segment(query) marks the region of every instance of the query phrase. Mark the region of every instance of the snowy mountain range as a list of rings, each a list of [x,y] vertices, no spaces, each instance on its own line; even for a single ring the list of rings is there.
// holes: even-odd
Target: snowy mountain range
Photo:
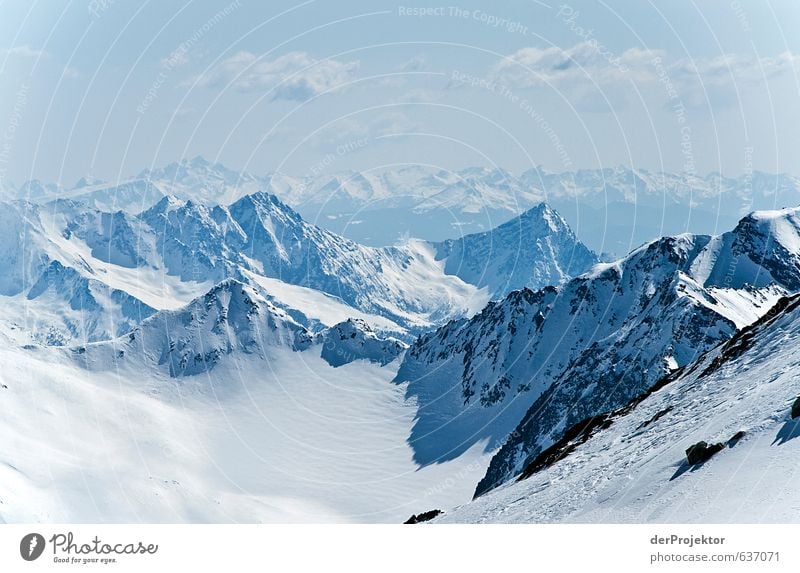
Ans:
[[[665,375],[726,340],[769,310],[780,296],[800,288],[800,209],[772,212],[757,212],[743,219],[734,230],[717,237],[685,235],[661,239],[641,247],[615,263],[596,265],[592,270],[557,287],[515,291],[500,302],[491,303],[473,318],[453,321],[417,339],[406,354],[395,381],[407,385],[407,395],[419,403],[417,419],[410,438],[418,463],[426,464],[454,457],[478,443],[490,450],[500,448],[475,493],[480,494],[518,475],[528,461],[560,439],[574,423],[620,406],[645,391]]]
[[[59,198],[77,199],[103,211],[123,210],[136,214],[168,195],[209,205],[228,204],[260,190],[274,194],[312,223],[366,245],[385,246],[409,236],[437,242],[467,234],[489,230],[543,202],[556,209],[573,228],[580,240],[596,252],[608,252],[620,257],[641,244],[663,236],[682,233],[717,234],[734,226],[739,219],[751,211],[780,208],[800,204],[800,181],[794,176],[753,171],[734,178],[712,173],[704,177],[621,167],[553,173],[538,166],[516,175],[499,168],[473,167],[454,172],[411,164],[359,172],[353,171],[295,177],[280,172],[263,175],[239,172],[197,156],[157,168],[149,168],[128,179],[106,182],[93,178],[83,178],[70,188],[35,180],[4,192],[25,200],[43,202]]]
[[[491,521],[519,520],[614,519],[595,488],[572,492],[543,485],[553,472],[574,471],[593,483],[614,463],[648,477],[643,489],[611,492],[625,498],[622,521],[669,514],[643,502],[666,469],[649,455],[669,456],[704,439],[715,451],[708,467],[730,452],[714,449],[733,428],[727,417],[700,436],[702,407],[737,415],[734,455],[761,432],[779,431],[789,446],[794,430],[781,428],[785,395],[797,393],[766,349],[780,340],[790,346],[800,284],[800,208],[751,212],[720,234],[676,234],[647,242],[611,263],[595,254],[544,197],[583,209],[657,208],[664,203],[706,208],[724,194],[767,202],[796,193],[793,178],[754,175],[749,183],[717,176],[701,179],[620,169],[556,175],[535,169],[517,178],[502,170],[474,168],[455,173],[408,167],[328,178],[253,177],[198,158],[143,172],[121,185],[84,178],[70,190],[36,181],[21,186],[0,210],[0,358],[7,367],[0,375],[0,433],[7,438],[0,456],[0,493],[0,520],[127,521],[395,521],[440,506],[444,520]],[[358,227],[349,209],[380,227],[385,219],[437,232],[385,246],[365,245],[330,229]],[[672,461],[676,478],[661,490],[673,502],[683,493],[676,486],[704,471]],[[734,374],[754,361],[759,364],[754,380],[740,381]],[[734,396],[765,417],[758,421],[734,404]],[[766,379],[782,381],[763,394],[753,384]],[[76,444],[93,443],[90,460]]]
[[[551,209],[538,207],[493,232],[463,237],[458,244],[471,246],[468,272],[457,247],[411,239],[398,246],[380,248],[363,246],[311,224],[273,195],[257,191],[228,205],[211,206],[169,196],[139,214],[99,211],[74,200],[61,199],[44,204],[21,201],[6,203],[3,211],[8,237],[0,257],[7,271],[0,281],[0,293],[9,297],[25,297],[26,316],[50,317],[62,307],[54,297],[58,297],[75,313],[63,312],[57,320],[35,327],[24,317],[16,317],[28,326],[19,331],[36,332],[34,339],[94,341],[118,335],[157,310],[175,309],[228,277],[262,285],[276,304],[313,330],[350,318],[365,320],[373,327],[409,339],[420,331],[455,317],[473,314],[490,299],[501,298],[521,283],[536,288],[566,279],[587,269],[596,259]],[[493,272],[498,264],[505,274],[504,280],[484,281],[478,271],[482,266]],[[525,253],[522,240],[542,244],[536,252]],[[317,320],[332,308],[345,309],[326,321]]]

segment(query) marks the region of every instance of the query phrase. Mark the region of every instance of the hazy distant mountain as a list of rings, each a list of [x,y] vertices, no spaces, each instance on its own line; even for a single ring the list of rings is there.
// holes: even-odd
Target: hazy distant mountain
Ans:
[[[260,190],[272,193],[299,212],[306,220],[363,244],[375,246],[390,245],[407,236],[433,241],[442,241],[489,230],[543,202],[557,210],[584,244],[595,251],[622,255],[645,242],[667,235],[689,232],[697,234],[716,234],[734,226],[740,217],[753,210],[772,209],[800,204],[800,182],[795,176],[755,172],[731,178],[714,173],[704,176],[658,172],[622,167],[555,173],[536,167],[517,176],[499,168],[471,167],[454,172],[418,166],[407,166],[300,177],[275,172],[263,176],[236,171],[196,156],[158,168],[145,170],[129,180],[104,183],[91,177],[80,181],[71,190],[33,180],[15,192],[28,200],[45,201],[60,197],[76,198],[103,210],[143,211],[166,195],[209,205],[229,203]]]

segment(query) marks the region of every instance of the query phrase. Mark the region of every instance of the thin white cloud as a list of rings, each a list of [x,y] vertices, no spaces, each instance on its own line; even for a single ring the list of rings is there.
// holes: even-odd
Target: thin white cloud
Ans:
[[[405,72],[423,71],[428,69],[429,66],[427,58],[423,55],[418,55],[403,63],[402,65],[398,67],[398,71]]]
[[[697,79],[708,85],[723,85],[742,84],[746,85],[761,84],[764,80],[779,76],[798,68],[800,61],[800,56],[789,52],[785,52],[776,56],[761,57],[745,56],[730,54],[709,58],[676,60],[670,67],[671,74],[679,81]]]
[[[679,96],[685,104],[693,107],[710,105],[717,106],[731,105],[736,103],[738,95],[743,95],[752,90],[772,90],[771,82],[798,69],[800,62],[800,56],[787,51],[779,55],[759,57],[728,54],[707,58],[683,58],[667,64],[666,71],[667,75],[676,87]]]
[[[50,55],[46,51],[34,49],[29,46],[26,45],[22,46],[18,46],[11,48],[0,49],[0,56],[15,56],[23,58],[28,58],[35,59],[46,58]]]
[[[758,57],[727,54],[714,57],[682,58],[670,58],[663,51],[632,48],[616,55],[595,41],[586,41],[565,49],[557,47],[541,48],[530,47],[521,49],[498,61],[490,71],[489,80],[515,89],[547,86],[572,93],[584,99],[592,92],[602,91],[608,97],[613,97],[616,90],[627,91],[630,81],[643,88],[667,81],[687,105],[701,105],[734,101],[736,91],[766,86],[769,81],[799,68],[800,56],[789,52],[773,56]]]
[[[611,52],[595,41],[586,41],[565,49],[557,47],[541,48],[529,47],[520,49],[499,61],[492,70],[493,79],[500,81],[507,85],[520,88],[547,85],[557,86],[565,83],[582,82],[593,82],[599,84],[624,80],[640,81],[654,78],[652,66],[648,66],[649,61],[661,53],[657,51],[632,48],[618,55]]]
[[[190,60],[188,52],[188,49],[182,46],[172,52],[165,58],[160,61],[160,64],[163,69],[169,70],[182,67],[188,64]]]
[[[33,48],[27,45],[24,45],[11,48],[0,48],[0,58],[15,58],[21,62],[26,62],[21,65],[30,66],[39,65],[39,59],[48,62],[48,66],[58,65],[47,51]],[[81,73],[77,68],[69,66],[65,66],[61,71],[63,78],[70,79],[81,78]]]
[[[384,111],[379,113],[373,114],[369,117],[351,117],[340,120],[332,124],[317,134],[312,140],[313,144],[319,146],[335,145],[344,141],[363,139],[375,140],[379,138],[421,131],[421,124],[401,111]]]
[[[332,90],[350,81],[354,78],[359,65],[357,61],[345,62],[332,59],[317,60],[305,52],[291,52],[271,60],[265,60],[248,51],[241,51],[225,60],[197,79],[198,84],[204,86],[229,86],[241,91],[273,91],[273,99],[304,101],[322,93]]]

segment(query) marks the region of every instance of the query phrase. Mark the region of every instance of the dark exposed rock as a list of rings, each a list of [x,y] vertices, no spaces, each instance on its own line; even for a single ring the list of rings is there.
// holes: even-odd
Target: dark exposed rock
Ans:
[[[641,424],[637,429],[638,430],[646,428],[652,424],[671,411],[674,407],[670,406],[658,412],[649,419]]]
[[[542,452],[526,465],[525,469],[518,478],[518,481],[526,479],[532,475],[552,465],[567,456],[577,447],[585,442],[598,431],[610,427],[612,423],[610,415],[605,414],[595,416],[571,427],[560,440]]]
[[[798,397],[793,404],[791,412],[791,415],[792,419],[800,417],[800,397]]]
[[[445,513],[441,510],[437,509],[433,509],[419,514],[412,515],[404,524],[415,524],[432,520],[439,515]]]
[[[733,447],[734,446],[745,436],[746,432],[742,431],[738,431],[729,439],[727,443],[729,447]]]
[[[686,454],[687,461],[689,465],[695,465],[703,463],[707,461],[715,454],[725,448],[724,443],[718,443],[710,445],[704,441],[700,441],[687,449]]]

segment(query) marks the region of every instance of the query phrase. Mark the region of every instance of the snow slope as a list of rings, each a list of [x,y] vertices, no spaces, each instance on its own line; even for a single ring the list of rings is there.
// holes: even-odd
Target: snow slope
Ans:
[[[519,481],[506,484],[440,518],[444,522],[649,522],[726,523],[797,522],[800,508],[797,459],[800,451],[800,418],[791,419],[791,408],[800,393],[796,372],[800,362],[800,297],[784,299],[759,322],[661,382],[658,390],[603,418],[605,429],[593,428],[587,441],[574,440],[574,448],[562,458]],[[689,466],[685,451],[700,441],[724,444],[724,448],[705,463]],[[580,431],[589,428],[584,422],[575,428]]]
[[[111,341],[66,348],[1,345],[0,432],[4,438],[0,461],[0,522],[253,522],[320,521],[401,522],[420,504],[451,507],[470,498],[471,484],[482,472],[489,458],[478,447],[452,463],[419,469],[405,440],[413,420],[416,405],[404,399],[404,391],[391,383],[396,366],[373,363],[369,354],[333,369],[320,355],[324,346],[314,343],[304,328],[267,300],[262,290],[228,279],[181,309],[156,313],[130,334]]]

